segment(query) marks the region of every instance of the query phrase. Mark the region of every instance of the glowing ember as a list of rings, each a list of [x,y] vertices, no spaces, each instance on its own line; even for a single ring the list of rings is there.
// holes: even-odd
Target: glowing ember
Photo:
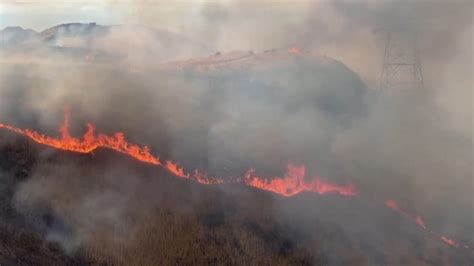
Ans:
[[[453,239],[449,238],[445,236],[441,236],[441,240],[445,242],[447,244],[454,247],[458,248],[459,246],[459,244]]]
[[[298,54],[302,53],[301,52],[301,51],[298,47],[294,46],[292,48],[291,46],[288,50],[289,53]]]
[[[417,224],[424,229],[427,229],[426,224],[422,218],[418,215],[414,215],[407,212],[403,210],[399,207],[398,203],[393,200],[387,200],[385,203],[386,206],[402,215],[403,216],[412,220],[416,222],[416,224]]]
[[[405,217],[415,221],[418,225],[424,229],[427,229],[427,226],[423,219],[418,215],[413,215],[403,210],[399,207],[398,203],[393,200],[387,200],[385,203],[386,206],[400,214]],[[441,236],[438,234],[430,230],[426,230],[430,233],[437,236],[438,237],[445,243],[453,247],[458,248],[461,246],[457,241],[451,238],[445,236]],[[466,249],[470,249],[468,245],[466,245],[462,246]]]
[[[399,210],[398,204],[395,201],[391,200],[387,200],[385,203],[386,206],[398,212]]]
[[[427,228],[427,227],[423,219],[419,216],[416,217],[416,222],[417,224],[425,229]]]

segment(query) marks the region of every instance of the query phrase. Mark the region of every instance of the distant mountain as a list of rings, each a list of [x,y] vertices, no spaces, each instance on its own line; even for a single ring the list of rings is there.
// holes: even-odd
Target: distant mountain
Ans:
[[[73,60],[90,61],[111,61],[115,62],[121,60],[142,64],[143,61],[150,60],[154,63],[185,58],[195,55],[209,53],[209,48],[181,34],[163,29],[159,29],[143,26],[113,25],[99,25],[95,23],[68,23],[58,25],[39,32],[19,27],[8,27],[0,31],[0,35],[2,56],[7,57],[19,54],[26,55],[31,55],[37,58],[45,58],[50,59],[56,56],[65,56]]]
[[[8,47],[14,45],[24,44],[25,42],[32,41],[37,41],[40,39],[40,35],[36,31],[29,29],[25,29],[21,27],[17,26],[13,26],[15,27],[7,27],[4,29],[0,31],[0,43],[2,48],[4,47]]]

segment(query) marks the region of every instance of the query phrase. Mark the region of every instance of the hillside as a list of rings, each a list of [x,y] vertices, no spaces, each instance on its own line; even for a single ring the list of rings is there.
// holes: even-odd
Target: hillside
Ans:
[[[58,60],[107,63],[115,63],[124,61],[138,63],[146,58],[152,59],[156,62],[176,59],[209,52],[208,48],[201,44],[192,40],[181,34],[176,33],[170,30],[135,25],[101,25],[94,23],[68,23],[55,26],[39,32],[19,27],[8,27],[0,31],[0,51],[4,60],[26,55],[35,61],[49,61],[53,59]]]
[[[472,206],[467,200],[470,190],[458,181],[470,176],[470,142],[447,131],[432,115],[441,113],[424,91],[394,94],[372,91],[356,73],[339,60],[297,47],[252,51],[213,51],[171,31],[139,26],[103,26],[95,24],[70,23],[35,32],[17,27],[4,29],[0,34],[5,45],[1,46],[0,134],[0,264],[5,265],[290,265],[473,265],[471,218],[468,211]]]
[[[207,187],[188,181],[178,180],[164,173],[105,151],[89,156],[47,151],[24,140],[19,140],[11,144],[1,143],[0,158],[10,158],[1,162],[2,183],[10,182],[8,188],[23,187],[25,183],[49,186],[37,200],[26,199],[16,198],[10,193],[2,193],[2,219],[7,218],[2,226],[0,249],[3,265],[49,265],[54,264],[77,265],[115,264],[119,265],[180,264],[243,264],[255,263],[268,265],[401,264],[422,264],[435,265],[444,264],[467,265],[474,259],[462,250],[456,250],[430,237],[413,224],[368,199],[351,200],[334,196],[324,197],[312,194],[304,194],[294,198],[286,198],[238,185],[213,186]],[[112,165],[119,165],[133,174],[124,179],[118,176],[111,178],[101,174]],[[81,216],[84,204],[94,200],[94,205],[89,206],[88,223],[93,222],[93,227],[87,226]],[[100,212],[120,203],[122,211],[109,216]],[[85,177],[80,181],[61,172],[74,170]],[[64,254],[64,247],[79,240],[81,244]],[[53,170],[59,176],[46,178],[44,174]]]

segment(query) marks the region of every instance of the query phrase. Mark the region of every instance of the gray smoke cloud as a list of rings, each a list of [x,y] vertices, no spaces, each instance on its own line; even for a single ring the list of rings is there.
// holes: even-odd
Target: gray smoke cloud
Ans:
[[[124,23],[147,26],[119,26],[91,33],[70,33],[78,29],[57,31],[55,38],[35,49],[3,50],[0,78],[0,121],[21,127],[36,128],[53,136],[62,119],[62,111],[66,106],[72,111],[72,134],[79,136],[84,130],[84,123],[91,121],[104,133],[123,131],[131,142],[149,146],[159,157],[179,161],[188,169],[197,168],[218,176],[241,176],[248,168],[254,168],[264,176],[282,175],[288,162],[307,165],[310,176],[326,176],[337,183],[351,180],[359,186],[362,194],[379,201],[392,198],[405,204],[424,217],[431,227],[471,243],[473,227],[472,116],[472,3],[383,1],[337,2],[278,3],[268,8],[266,2],[178,4],[169,8],[141,3],[134,4],[136,12],[127,13]],[[72,251],[84,245],[97,247],[108,240],[129,242],[149,210],[161,205],[168,195],[160,186],[179,186],[142,178],[158,179],[154,170],[141,170],[126,158],[96,155],[101,163],[92,163],[86,159],[57,158],[57,153],[44,151],[39,160],[55,159],[50,163],[38,164],[30,178],[20,185],[14,196],[15,207],[24,215],[36,219],[47,213],[53,213],[52,223],[44,225],[48,238],[61,243],[66,250]],[[422,33],[421,52],[425,77],[425,90],[407,93],[380,93],[378,87],[385,39],[376,29],[401,25],[428,29]],[[194,68],[195,61],[204,66],[215,60],[237,57],[226,53],[233,50],[252,50],[256,52],[245,59],[228,62],[207,70]],[[300,207],[283,203],[277,212],[285,219],[308,211],[308,201],[299,199]],[[319,211],[313,210],[292,222],[303,231],[314,230],[305,218],[319,216]],[[368,230],[363,219],[349,225],[333,221],[354,234]],[[300,47],[304,53],[300,56],[291,55],[285,50],[290,46]],[[152,29],[167,24],[180,33]],[[373,210],[374,220],[385,221],[385,215]],[[193,197],[200,203],[202,196],[191,187]],[[232,187],[224,187],[225,193],[234,193]],[[189,61],[174,61],[200,57]],[[223,54],[207,55],[219,51]]]

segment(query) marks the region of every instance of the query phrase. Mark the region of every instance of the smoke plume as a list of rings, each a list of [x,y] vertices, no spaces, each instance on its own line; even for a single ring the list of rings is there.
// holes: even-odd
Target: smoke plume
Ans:
[[[394,199],[423,217],[430,227],[468,243],[474,243],[473,171],[472,134],[472,3],[386,1],[277,3],[268,7],[268,1],[156,5],[140,2],[126,4],[107,2],[108,7],[123,11],[123,24],[110,27],[88,24],[61,27],[27,37],[18,48],[4,44],[1,49],[0,96],[0,122],[56,135],[66,107],[71,113],[71,135],[80,136],[86,131],[86,122],[92,122],[104,133],[124,132],[130,142],[146,145],[161,158],[178,161],[187,169],[195,169],[228,179],[244,175],[249,168],[266,177],[284,175],[288,163],[307,166],[308,175],[326,177],[335,182],[353,181],[366,197],[356,204],[372,217],[370,221],[365,217],[348,218],[354,211],[335,198],[335,217],[318,219],[322,229],[329,222],[349,234],[346,248],[351,250],[362,234],[370,230],[367,224],[391,220],[373,202]],[[133,244],[152,210],[174,208],[185,217],[208,200],[194,184],[163,181],[170,177],[162,171],[146,167],[126,158],[100,151],[90,157],[37,148],[37,160],[28,177],[16,186],[12,196],[13,207],[50,240],[57,242],[69,253],[81,248],[96,249],[114,258],[121,253],[107,248],[108,241],[125,246]],[[399,26],[423,29],[420,42],[425,84],[424,90],[401,93],[381,92],[379,85],[384,43],[380,29]],[[274,220],[289,222],[296,236],[307,233],[321,240],[323,236],[316,234],[310,221],[321,215],[330,203],[303,195],[286,203],[276,195],[266,199]],[[227,195],[244,201],[253,197],[233,186],[228,185],[211,189],[219,201]],[[393,224],[374,228],[370,235],[381,244]],[[0,143],[11,143],[13,137],[2,132]],[[170,192],[176,190],[178,195],[187,195],[192,202],[178,199]],[[345,262],[330,255],[326,262],[336,264]],[[290,47],[301,50],[298,55],[287,52]],[[328,254],[333,247],[325,246],[320,249]],[[7,180],[8,173],[1,172],[0,179]],[[1,194],[7,193],[2,182]]]

